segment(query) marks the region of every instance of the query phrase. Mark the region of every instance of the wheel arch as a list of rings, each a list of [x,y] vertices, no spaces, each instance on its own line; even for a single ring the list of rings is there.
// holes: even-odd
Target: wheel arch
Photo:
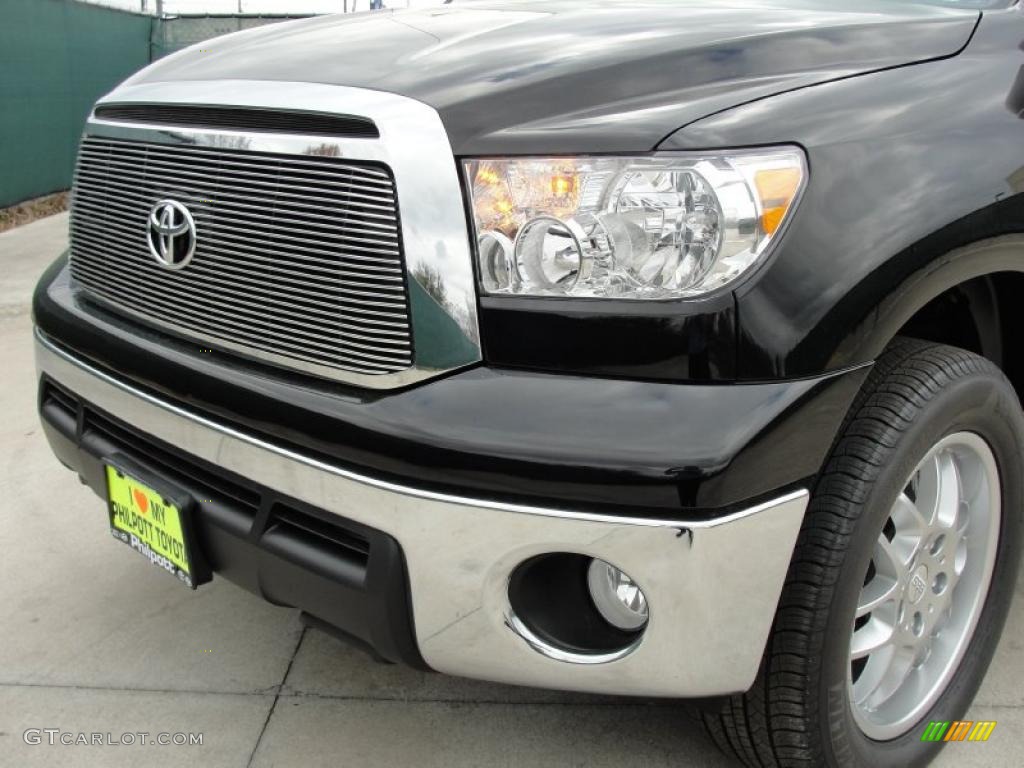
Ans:
[[[979,241],[953,250],[936,259],[901,282],[875,309],[870,327],[862,341],[864,354],[875,360],[897,336],[908,336],[964,348],[988,358],[1001,367],[1020,394],[1024,394],[1024,358],[1012,341],[1012,335],[1017,328],[1024,330],[1024,234],[1011,234]]]

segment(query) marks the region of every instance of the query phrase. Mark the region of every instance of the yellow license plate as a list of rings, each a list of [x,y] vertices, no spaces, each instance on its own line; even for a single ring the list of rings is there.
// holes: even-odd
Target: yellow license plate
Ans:
[[[111,529],[113,535],[149,560],[152,564],[169,572],[189,587],[195,588],[196,580],[190,556],[183,509],[175,502],[129,474],[111,465],[106,465],[106,471]]]

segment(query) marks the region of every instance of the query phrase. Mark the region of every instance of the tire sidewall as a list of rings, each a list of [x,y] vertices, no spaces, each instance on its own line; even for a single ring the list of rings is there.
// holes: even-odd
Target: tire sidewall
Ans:
[[[960,720],[973,700],[996,649],[1013,594],[1020,557],[1024,502],[1024,465],[1021,448],[1024,443],[1024,423],[1016,395],[1002,375],[994,370],[958,377],[934,394],[921,392],[926,401],[915,413],[902,414],[911,421],[890,447],[877,446],[880,469],[873,481],[869,481],[837,580],[822,649],[821,683],[822,741],[829,753],[829,764],[853,768],[926,765],[943,745],[921,742],[921,735],[927,722]],[[876,541],[893,504],[922,458],[941,438],[960,431],[978,433],[994,452],[1000,475],[1002,516],[996,561],[986,601],[972,639],[951,682],[937,702],[906,734],[892,741],[875,742],[863,734],[854,720],[848,695],[849,644],[856,605]]]

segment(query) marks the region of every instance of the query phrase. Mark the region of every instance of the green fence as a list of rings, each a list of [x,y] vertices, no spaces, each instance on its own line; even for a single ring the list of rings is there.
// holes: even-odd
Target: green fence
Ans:
[[[218,35],[289,17],[177,17],[161,19],[68,0],[0,0],[0,207],[70,187],[80,133],[92,104],[126,77],[166,53]]]
[[[81,127],[93,102],[134,71],[149,63],[151,18],[65,0],[0,0],[0,207],[69,187]]]
[[[152,59],[156,60],[162,56],[193,44],[226,34],[279,21],[303,17],[294,15],[235,16],[216,15],[186,15],[153,20],[152,33]]]

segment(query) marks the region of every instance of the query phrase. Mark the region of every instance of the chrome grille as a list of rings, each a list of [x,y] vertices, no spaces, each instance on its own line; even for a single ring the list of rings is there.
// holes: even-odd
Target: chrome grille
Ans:
[[[77,167],[71,222],[71,274],[91,295],[144,321],[250,356],[324,375],[345,371],[371,375],[396,373],[412,366],[410,319],[395,190],[390,170],[381,164],[310,155],[290,155],[190,145],[153,144],[91,137],[83,139]],[[196,221],[196,255],[181,271],[168,271],[152,258],[147,239],[148,217],[154,203],[170,197],[186,205]]]

